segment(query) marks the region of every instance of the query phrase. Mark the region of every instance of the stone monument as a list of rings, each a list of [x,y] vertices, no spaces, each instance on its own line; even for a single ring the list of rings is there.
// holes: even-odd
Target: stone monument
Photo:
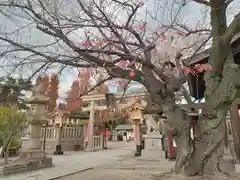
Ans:
[[[9,174],[13,174],[15,173],[36,170],[42,168],[50,167],[53,165],[52,162],[52,158],[46,156],[46,153],[42,150],[41,145],[41,130],[42,124],[44,124],[47,120],[46,114],[47,114],[46,110],[46,106],[49,99],[46,95],[45,92],[46,92],[46,88],[44,88],[44,84],[40,83],[38,83],[35,90],[35,95],[33,95],[30,99],[25,102],[31,105],[32,103],[35,107],[30,110],[27,117],[28,117],[28,129],[27,138],[26,136],[27,141],[24,142],[23,145],[22,151],[20,156],[16,161],[11,164],[6,165],[8,166],[3,166],[0,170],[1,174],[5,175]]]
[[[162,150],[162,144],[161,140],[162,136],[159,132],[148,132],[145,138],[145,147],[142,151],[141,156],[142,154],[141,159],[144,160],[156,160],[158,161],[163,159],[164,157],[164,152]]]
[[[158,123],[157,128],[156,125],[152,133],[148,131],[147,134],[145,138],[145,147],[142,151],[142,155],[141,159],[144,160],[156,160],[158,161],[164,158],[164,152],[162,146],[162,140],[163,136],[159,133],[163,133],[163,125]],[[153,115],[149,115],[145,116],[145,121],[152,120],[154,120],[155,119],[151,116]],[[160,122],[161,122],[160,118],[159,121]]]

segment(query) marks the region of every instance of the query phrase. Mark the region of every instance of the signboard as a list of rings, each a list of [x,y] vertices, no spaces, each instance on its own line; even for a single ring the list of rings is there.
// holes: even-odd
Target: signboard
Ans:
[[[173,147],[177,147],[176,142],[173,138]]]

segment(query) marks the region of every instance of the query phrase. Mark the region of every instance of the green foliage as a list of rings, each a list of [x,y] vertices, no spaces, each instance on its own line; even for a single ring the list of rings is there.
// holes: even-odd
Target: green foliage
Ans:
[[[7,79],[0,83],[0,103],[3,104],[18,104],[19,108],[27,109],[25,108],[27,108],[23,102],[23,99],[25,92],[30,90],[32,86],[31,81],[20,78],[18,79],[10,77],[7,78]]]
[[[19,110],[17,106],[15,105],[10,105],[8,106],[0,106],[0,140],[2,144],[4,151],[7,152],[9,148],[13,148],[13,147],[17,148],[18,145],[18,148],[20,144],[19,133],[23,130],[25,122],[26,122],[26,113]]]
[[[21,145],[21,137],[19,136],[13,136],[12,140],[10,144],[9,149],[16,149],[16,150],[20,149]]]
[[[83,120],[85,119],[81,120],[78,120],[77,124],[82,125],[87,125],[88,124],[88,120]]]
[[[129,120],[124,116],[119,116],[118,118],[108,121],[105,123],[105,127],[111,129],[111,130],[115,129],[118,125],[124,124],[128,124],[129,122]]]

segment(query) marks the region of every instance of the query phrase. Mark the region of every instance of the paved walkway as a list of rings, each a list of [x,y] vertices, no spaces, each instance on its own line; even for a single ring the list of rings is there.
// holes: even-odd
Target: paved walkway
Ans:
[[[71,174],[89,169],[99,166],[109,165],[114,164],[121,158],[119,157],[132,153],[135,147],[133,143],[125,143],[122,142],[118,143],[109,143],[109,149],[100,151],[92,152],[72,152],[62,156],[53,156],[53,159],[54,167],[50,168],[42,169],[35,171],[25,173],[17,174],[9,176],[1,177],[0,180],[50,180],[55,179],[60,176],[65,176],[63,175]]]
[[[122,157],[121,158],[117,163],[109,165],[99,166],[95,168],[83,172],[77,173],[59,178],[55,179],[58,180],[107,180],[105,179],[114,180],[154,180],[154,178],[158,180],[158,176],[163,173],[168,172],[172,169],[174,165],[174,161],[169,161],[163,158],[162,160],[154,161],[144,161],[129,154]]]

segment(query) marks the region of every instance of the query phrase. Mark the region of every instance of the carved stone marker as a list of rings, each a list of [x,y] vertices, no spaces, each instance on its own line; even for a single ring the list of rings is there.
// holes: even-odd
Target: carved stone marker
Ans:
[[[159,132],[148,132],[145,138],[145,147],[142,151],[142,155],[141,159],[144,160],[162,160],[164,158],[164,154],[162,150],[162,146],[161,139],[162,137]]]

